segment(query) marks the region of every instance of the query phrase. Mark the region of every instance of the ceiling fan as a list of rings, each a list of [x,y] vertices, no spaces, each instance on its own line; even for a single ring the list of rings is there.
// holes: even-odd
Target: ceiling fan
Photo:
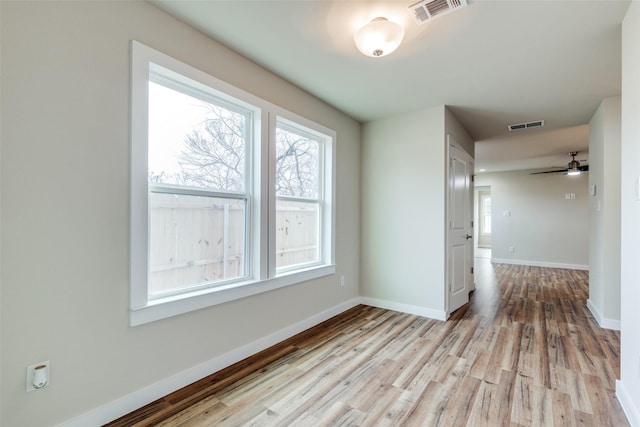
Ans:
[[[573,159],[568,163],[567,168],[538,172],[530,173],[533,174],[563,173],[566,175],[577,175],[583,172],[588,172],[589,168],[588,165],[581,166],[580,162],[575,159],[578,153],[579,152],[570,152],[568,153]]]

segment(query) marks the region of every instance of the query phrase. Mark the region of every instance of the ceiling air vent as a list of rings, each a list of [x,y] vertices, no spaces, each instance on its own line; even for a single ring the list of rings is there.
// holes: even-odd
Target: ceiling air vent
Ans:
[[[540,127],[544,126],[545,122],[544,120],[538,120],[540,121],[535,121],[524,123],[508,125],[508,129],[511,131],[531,128]]]
[[[408,7],[413,13],[418,23],[422,24],[435,18],[441,16],[468,5],[467,0],[423,0]]]

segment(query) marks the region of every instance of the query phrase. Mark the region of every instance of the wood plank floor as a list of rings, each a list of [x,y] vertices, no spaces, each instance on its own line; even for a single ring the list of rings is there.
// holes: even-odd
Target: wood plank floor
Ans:
[[[189,386],[113,422],[108,426],[330,426],[629,426],[614,395],[615,381],[619,374],[619,333],[599,328],[585,306],[588,294],[588,273],[582,271],[496,264],[476,258],[476,289],[469,304],[458,311],[446,322],[361,305],[255,356]]]

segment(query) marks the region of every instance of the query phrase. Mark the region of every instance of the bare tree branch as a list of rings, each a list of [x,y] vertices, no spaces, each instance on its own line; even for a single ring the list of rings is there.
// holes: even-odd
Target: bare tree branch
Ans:
[[[246,133],[246,117],[242,115],[214,105],[208,105],[210,115],[199,129],[194,130],[184,141],[185,145],[180,156],[180,164],[185,184],[227,191],[243,191],[245,179]]]
[[[214,189],[215,190],[240,192],[245,191],[248,120],[247,116],[213,104],[207,103],[202,105],[207,111],[207,116],[200,125],[185,136],[184,145],[178,159],[181,172],[169,176],[165,172],[150,173],[149,180],[153,182],[160,182]],[[319,185],[320,147],[319,142],[287,129],[279,127],[276,130],[276,195],[315,199],[319,197]]]

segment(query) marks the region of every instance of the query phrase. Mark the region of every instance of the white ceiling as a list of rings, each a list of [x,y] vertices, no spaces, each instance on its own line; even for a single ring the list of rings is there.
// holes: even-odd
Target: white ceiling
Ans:
[[[602,99],[621,94],[621,23],[630,0],[469,0],[469,6],[423,25],[416,24],[408,8],[415,0],[376,1],[372,0],[154,0],[154,4],[250,59],[363,122],[395,114],[447,104],[476,141],[476,170],[495,171],[563,166],[569,161],[568,151],[580,151],[579,160],[585,159],[588,151],[588,123]],[[356,49],[352,39],[355,30],[378,15],[402,24],[405,29],[404,41],[396,52],[381,58],[364,57]],[[506,125],[545,119],[544,129],[509,132]]]

